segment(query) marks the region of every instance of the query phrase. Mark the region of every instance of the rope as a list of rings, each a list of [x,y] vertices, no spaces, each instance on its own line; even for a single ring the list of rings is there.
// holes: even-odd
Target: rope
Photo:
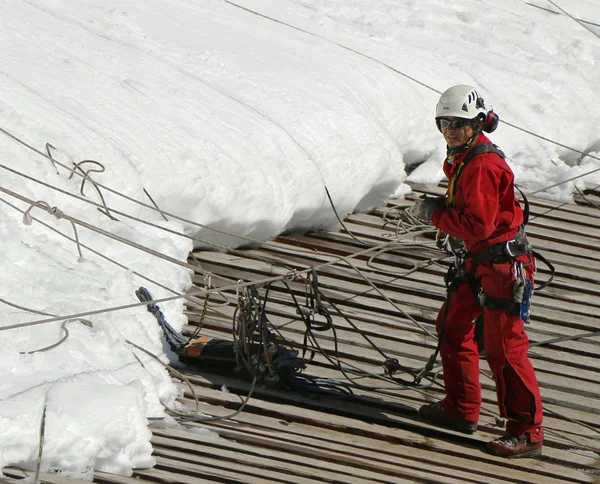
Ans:
[[[146,305],[146,303],[135,303],[89,311],[58,317],[44,319],[27,323],[8,325],[0,328],[1,331],[23,327],[44,324],[65,319],[72,319],[104,313],[135,308]],[[261,279],[248,282],[240,282],[226,286],[210,289],[205,289],[197,288],[187,295],[192,296],[210,294],[243,288],[252,285],[265,284],[269,282],[281,281],[289,275]],[[371,251],[385,246],[393,242],[389,241],[377,246],[367,248],[363,250],[350,255],[346,258],[354,258],[359,257]],[[158,303],[175,300],[186,297],[182,295],[177,295],[153,300],[154,303]],[[328,267],[339,262],[337,259],[332,261],[315,266],[314,268]],[[298,272],[300,274],[309,272],[313,268],[309,268]]]
[[[71,193],[18,171],[3,164],[0,164],[0,168],[4,169],[24,178],[58,192],[97,207],[102,212],[101,208],[108,210],[108,206],[100,204],[84,197],[81,197]],[[151,206],[138,202],[143,206],[159,212],[163,218],[167,215],[182,222],[190,224],[205,229],[211,230],[220,234],[260,244],[265,242],[245,236],[235,234],[211,227],[180,217],[174,215]],[[128,218],[154,227],[166,231],[209,245],[224,249],[228,249],[227,247],[195,238],[186,234],[180,233],[169,229],[135,217],[110,207],[111,212],[124,216]]]
[[[134,270],[97,251],[90,247],[82,243],[81,247],[111,263],[127,271],[129,271],[135,275],[170,292],[183,298],[193,305],[201,305],[202,302],[191,296],[180,293]],[[41,224],[50,230],[75,243],[75,240],[51,226],[41,220],[31,217],[33,221]],[[23,211],[14,205],[0,197],[0,201],[1,201],[17,211],[24,213]],[[43,315],[49,315],[48,313],[40,312],[27,308],[28,311]],[[0,301],[10,305],[13,304],[0,298]],[[195,270],[206,273],[199,266]],[[26,309],[16,305],[12,306],[21,309]],[[224,295],[220,294],[218,295],[225,297]]]
[[[3,164],[0,164],[0,167],[12,173],[22,177],[40,185],[91,205],[95,206],[99,209],[104,208],[109,209],[109,207],[105,206],[87,198],[79,196],[35,178]],[[112,212],[130,219],[153,227],[174,234],[208,245],[227,250],[227,247],[196,238],[184,233],[176,231],[133,216],[113,208],[110,208]],[[183,222],[203,228],[213,230],[221,234],[246,240],[251,242],[262,243],[260,240],[237,235],[217,229],[213,229],[207,226],[185,219],[176,217],[161,210],[159,212],[165,219],[165,213]],[[143,205],[157,212],[155,207]]]
[[[400,75],[424,87],[440,94],[442,92],[433,88],[411,76],[383,62],[373,58],[365,54],[322,36],[305,30],[287,23],[257,12],[248,8],[243,7],[229,0],[224,0],[224,2],[232,6],[266,19],[277,23],[312,36],[333,44],[341,48],[380,64]]]
[[[352,378],[348,375],[342,366],[337,343],[337,331],[330,316],[328,319],[328,325],[321,329],[317,328],[313,328],[313,323],[309,316],[313,315],[315,310],[323,315],[323,309],[311,308],[311,311],[305,311],[299,303],[296,297],[288,283],[283,281],[287,288],[306,327],[304,343],[304,348],[307,349],[307,339],[310,339],[316,349],[333,365],[341,372],[348,381],[354,382]],[[313,329],[320,331],[324,329],[331,329],[333,334],[334,348],[334,352],[337,356],[337,363],[333,361],[328,354],[320,345],[313,333]],[[331,301],[327,301],[349,325],[369,343],[385,360],[384,368],[392,360],[363,332]],[[395,370],[401,369],[414,377],[416,382],[417,375],[424,376],[424,370],[419,371],[399,365],[395,359]],[[405,387],[415,387],[419,385],[391,376],[391,373],[387,373],[387,378]],[[317,300],[321,299],[325,300],[325,295],[321,293],[315,283],[316,278],[312,284],[306,286],[314,287],[315,297],[320,296]],[[435,372],[432,382],[428,387],[434,384]],[[433,367],[432,363],[428,371]],[[420,388],[425,388],[425,386],[420,386]]]
[[[66,326],[67,323],[78,321],[89,327],[93,327],[91,321],[83,319],[69,319],[71,320],[64,321],[61,325],[61,329],[64,334],[62,338],[57,342],[46,347],[30,351],[25,351],[27,352],[20,351],[19,354],[31,354],[48,351],[57,347],[67,340],[70,334]]]
[[[141,286],[135,293],[140,302],[146,302],[147,311],[154,315],[160,326],[172,351],[177,352],[178,348],[185,343],[186,339],[171,327],[165,319],[164,315],[155,302],[154,304],[152,297],[147,289]]]
[[[58,169],[57,164],[53,157],[52,158],[51,149],[56,149],[52,144],[48,143],[46,143],[46,149],[48,156],[48,157],[52,163],[55,169],[57,174],[60,175],[60,173]]]
[[[432,265],[440,264],[443,261],[449,258],[453,257],[453,255],[448,255],[437,258],[431,258],[419,264],[412,261],[408,261],[414,266],[406,272],[401,273],[376,267],[374,264],[374,260],[378,257],[390,251],[395,250],[401,247],[406,249],[408,246],[400,246],[398,247],[391,247],[380,251],[369,258],[367,262],[367,266],[377,271],[377,272],[396,276],[394,280],[405,277],[413,273]],[[422,249],[423,245],[410,248]]]
[[[152,205],[147,204],[98,182],[93,181],[96,187],[102,188],[133,203],[159,213],[164,218],[168,216],[176,220],[223,235],[255,243],[262,244],[267,242],[242,235],[235,234],[196,222],[159,209]],[[7,166],[1,163],[0,167],[6,170],[49,188],[60,192],[66,195],[107,210],[109,207],[95,202],[87,198],[77,196],[59,188],[41,181]],[[0,131],[19,143],[41,156],[50,160],[69,170],[70,168],[32,146],[6,130],[0,126]],[[136,219],[112,208],[109,209],[113,212],[133,219],[143,223],[143,220]],[[203,241],[199,241],[209,245],[222,248],[216,244]],[[84,176],[78,172],[73,172],[79,176]]]
[[[329,201],[334,213],[338,221],[344,230],[356,241],[360,244],[363,245],[368,245],[367,243],[357,238],[345,225],[345,224],[338,214],[331,196],[327,186],[325,186],[326,195],[327,195]]]
[[[265,360],[269,366],[269,372],[272,376],[272,372],[266,352],[266,347],[263,343],[264,321],[264,306],[260,307],[260,302],[259,305],[260,315],[257,322],[253,318],[256,314],[254,302],[255,298],[254,293],[255,289],[251,285],[248,289],[247,297],[240,296],[238,300],[238,308],[245,301],[249,303],[247,307],[250,311],[249,315],[246,311],[243,313],[250,317],[252,326],[251,333],[243,333],[250,328],[245,323],[238,326],[244,340],[242,344],[236,346],[236,358],[241,359],[244,363],[246,368],[253,377],[251,387],[249,392],[238,409],[232,414],[226,416],[198,417],[198,398],[190,382],[186,379],[191,392],[196,402],[196,410],[195,415],[189,415],[178,412],[175,414],[185,421],[204,422],[226,419],[231,419],[238,415],[245,407],[249,401],[254,390],[259,374],[258,368],[260,364],[260,358],[256,358],[256,368],[253,366],[250,348],[252,338],[251,334],[258,328],[259,332],[258,346],[259,350],[264,346],[265,356]],[[148,310],[154,314],[157,319],[161,319],[162,315],[157,305],[148,303]],[[147,290],[140,288],[136,293],[140,299],[151,301],[151,297]],[[235,322],[233,327],[236,327]]]
[[[311,335],[314,346],[320,353],[328,361],[343,374],[346,379],[357,388],[380,393],[379,388],[358,383],[355,378],[351,377],[342,365],[342,360],[339,356],[337,345],[337,336],[334,331],[334,351],[337,356],[333,356],[324,351],[318,343],[313,335]],[[356,369],[359,373],[389,382],[391,381],[399,385],[403,388],[407,386],[403,380],[391,378],[386,375],[386,377],[362,370],[360,368],[345,362],[346,366]],[[435,379],[441,370],[441,368],[433,373],[433,378],[430,385],[417,387],[410,386],[413,390],[419,391],[425,395],[430,395],[425,390],[429,388],[434,384],[441,386]],[[569,418],[565,417],[566,419],[598,432],[598,430],[582,422]],[[497,414],[495,412],[482,407],[482,413],[494,417],[498,420]],[[482,370],[482,373],[491,381],[493,381],[492,373]],[[550,413],[561,416],[559,413],[549,409],[545,409]],[[576,336],[581,337],[590,336],[590,334],[586,334]],[[545,344],[556,341],[552,340],[541,344]],[[570,439],[575,443],[579,442]],[[336,306],[336,310],[341,312]],[[563,340],[568,338],[559,338]],[[359,333],[362,333],[356,328]],[[570,337],[574,339],[577,337]],[[538,346],[539,344],[531,346]]]
[[[89,180],[92,184],[96,190],[101,200],[104,209],[97,208],[99,211],[105,215],[106,215],[112,220],[116,221],[117,219],[110,214],[103,195],[97,184],[89,175],[90,172],[101,173],[105,172],[105,167],[102,163],[92,160],[84,160],[78,163],[74,163],[74,167],[71,172],[68,178],[70,180],[73,176],[77,169],[82,172],[83,177],[80,188],[80,192],[82,196],[85,196],[84,191],[84,186],[86,181]],[[94,164],[100,167],[100,169],[95,170],[91,168],[86,171],[81,168],[81,164],[82,165],[88,163]]]
[[[0,191],[31,205],[30,209],[34,206],[43,209],[48,213],[59,219],[64,219],[70,222],[73,226],[78,225],[117,241],[143,251],[172,263],[189,269],[194,270],[194,266],[142,245],[131,241],[121,236],[115,235],[107,231],[82,220],[68,215],[61,211],[56,207],[50,207],[45,201],[34,201],[15,192],[0,186]],[[76,233],[76,240],[81,262],[82,255],[78,238]],[[25,219],[24,223],[28,223],[30,219]]]
[[[527,193],[527,196],[531,196],[541,192],[546,191],[550,189],[575,180],[589,175],[600,171],[600,168],[597,168],[590,171],[556,183],[546,187]],[[593,158],[600,160],[600,158],[594,157]],[[590,156],[592,155],[587,155]]]
[[[580,339],[585,338],[595,337],[600,335],[600,331],[593,331],[595,332],[590,332],[567,336],[558,337],[545,340],[530,344],[530,348],[538,347],[560,342],[576,340]]]
[[[367,390],[377,391],[375,388],[366,386],[356,382],[347,372],[342,365],[342,360],[339,356],[339,353],[337,347],[337,335],[335,332],[335,327],[333,327],[334,333],[334,352],[338,357],[331,356],[321,348],[314,335],[310,332],[311,340],[315,347],[325,358],[328,361],[343,374],[345,378],[358,388],[369,389]],[[390,376],[386,378],[381,377],[374,375],[386,381],[391,380],[403,387],[407,386],[407,383],[401,379],[396,379]],[[498,425],[501,419],[499,420],[495,412],[482,408],[482,413],[484,413],[495,417]],[[435,379],[441,369],[434,373],[434,375],[430,385],[425,388],[430,388],[432,384],[437,384],[441,386]],[[490,372],[483,370],[482,372],[490,381],[494,381]],[[579,423],[583,426],[589,427],[585,423],[570,419],[572,421]],[[380,349],[376,347],[373,343],[369,341],[377,350],[381,353]],[[355,328],[360,334],[364,336],[361,331]],[[292,294],[296,304],[298,305],[294,295]],[[550,411],[558,415],[558,412]],[[298,311],[302,316],[303,312]],[[361,270],[355,269],[360,273]],[[588,335],[579,335],[581,337]],[[337,307],[335,308],[341,313]],[[309,329],[311,328],[307,325]],[[407,370],[411,369],[403,369]]]
[[[161,361],[160,358],[144,348],[134,343],[129,340],[125,339],[125,342],[146,354],[158,362],[162,366],[170,372],[185,382],[191,390],[195,402],[196,408],[195,413],[198,414],[199,412],[199,401],[197,396],[193,389],[192,385],[188,378],[180,372],[169,365],[166,364]],[[177,411],[168,409],[168,407],[163,404],[163,406],[167,412],[173,415],[188,415],[186,414],[179,414]],[[140,363],[145,369],[145,366],[141,360],[134,354]]]
[[[34,350],[28,351],[20,351],[19,354],[31,354],[48,351],[59,346],[61,344],[69,337],[69,332],[66,327],[67,323],[78,321],[87,326],[92,328],[92,322],[88,320],[84,319],[70,319],[65,321],[61,325],[61,329],[64,334],[62,338],[57,342],[49,346]],[[5,299],[0,298],[0,302],[12,307],[31,313],[42,315],[51,316],[55,316],[53,314],[33,309],[13,303]]]
[[[574,17],[559,6],[553,1],[552,0],[548,0],[549,3],[559,10],[564,14],[577,23],[583,27],[597,37],[600,38],[600,35],[585,24],[585,23]]]
[[[323,36],[316,34],[252,10],[241,6],[229,0],[224,0],[224,2],[232,6],[266,19],[328,42],[379,64],[387,68],[413,82],[425,88],[438,94],[442,93],[441,91],[381,61]],[[538,138],[556,145],[600,161],[600,158],[560,143],[500,119],[501,122],[513,128]]]
[[[581,190],[577,187],[575,187],[576,190],[583,199],[590,205],[596,208],[600,208],[600,204],[596,203],[593,201],[587,198],[586,194]],[[596,190],[600,185],[598,185],[592,190]]]
[[[138,218],[116,209],[109,208],[114,213],[165,232],[180,236],[198,243],[215,247],[230,253],[242,255],[241,251],[224,246],[213,242],[209,242],[191,235]],[[68,196],[97,207],[101,211],[104,206],[84,197],[81,197],[49,184],[4,165],[0,164],[0,168],[3,168],[17,175]],[[233,238],[237,238],[249,241],[265,247],[277,247],[276,242],[265,241],[237,235],[232,233],[216,229],[213,230]],[[208,228],[207,226],[177,217],[181,221],[204,228]],[[269,262],[272,261],[266,257],[250,256],[244,253],[244,257],[252,257],[258,260]],[[166,212],[160,211],[164,219]],[[186,268],[194,269],[193,265]],[[298,251],[308,252],[298,248]],[[108,210],[109,207],[104,207]]]
[[[565,202],[549,209],[541,214],[530,217],[529,222],[539,217],[544,216],[567,205],[569,205],[573,202]],[[598,205],[587,199],[583,193],[576,187],[575,187],[578,192],[580,192],[581,196],[591,205],[597,208],[600,208]],[[600,185],[596,185],[592,190],[599,189]],[[595,217],[591,212],[588,216]]]
[[[354,265],[348,260],[344,261],[356,272],[377,292],[390,304],[399,312],[412,322],[416,326],[420,329],[426,334],[437,340],[437,336],[422,325],[417,321],[409,314],[397,305],[388,297],[366,276]]]
[[[341,372],[348,381],[357,388],[380,393],[377,387],[364,385],[356,381],[342,365],[342,360],[339,355],[339,351],[337,347],[337,335],[334,327],[334,353],[338,356],[329,355],[319,344],[314,335],[310,332],[310,338],[314,348],[330,363]],[[383,376],[361,370],[357,367],[347,363],[343,365],[356,369],[361,374],[370,376],[388,382],[392,382],[403,388],[407,386],[402,382],[387,376]],[[410,387],[416,391],[420,391],[425,395],[430,395],[425,390],[434,385],[442,386],[435,380],[441,368],[433,373],[433,378],[430,385],[426,387]],[[496,413],[483,407],[481,413],[494,417],[498,420]],[[493,382],[491,373],[483,371],[481,372]],[[570,419],[574,422],[586,426],[585,423]],[[300,315],[304,315],[302,311],[299,311]],[[293,300],[296,297],[292,294]],[[295,301],[298,307],[298,302]]]
[[[241,255],[241,252],[215,243],[211,243],[184,233],[137,218],[115,209],[110,209],[115,213],[119,214],[133,220],[158,229],[170,233],[208,245],[211,245],[224,250],[228,252]],[[52,186],[29,176],[0,164],[0,167],[4,168],[16,174],[24,177],[49,188],[60,192],[66,195],[96,206],[101,208],[101,205],[87,199],[79,197],[63,190]],[[178,261],[176,263],[194,271],[199,268]],[[26,215],[24,218],[24,223],[29,224],[32,219],[30,215]],[[17,210],[23,212],[11,204],[5,201],[8,205]],[[254,256],[258,260],[265,260],[267,259]],[[237,237],[236,235],[223,232],[233,237]],[[78,245],[85,247],[76,240],[75,241]],[[266,242],[262,245],[271,245],[270,243]],[[249,239],[253,241],[260,242],[259,240]],[[50,228],[48,225],[44,224],[46,227]],[[56,232],[58,233],[64,236],[61,232]],[[120,239],[120,241],[126,240],[128,239]],[[138,246],[138,248],[142,248],[144,246]],[[30,199],[29,202],[34,203]]]
[[[46,398],[45,396],[40,426],[39,437],[38,454],[36,464],[36,468],[35,475],[33,480],[33,484],[38,484],[41,466],[41,462],[45,437],[46,411],[47,409]]]
[[[524,0],[524,3],[529,6],[537,8],[546,12],[551,13],[556,15],[560,15],[560,12],[557,12],[551,9],[543,7],[542,6],[531,3],[528,2]],[[583,19],[576,18],[576,20],[586,24],[595,26],[600,27],[600,24]]]
[[[158,211],[166,222],[168,222],[168,218],[164,215],[163,211],[159,208],[157,204],[146,189],[144,188],[143,190],[146,195],[154,206]]]
[[[37,310],[36,310],[23,306],[13,303],[3,298],[0,298],[0,302],[12,307],[18,309],[32,313],[47,316],[54,316],[53,314]]]
[[[38,200],[37,202],[32,203],[28,209],[25,212],[23,216],[23,223],[26,225],[31,225],[33,219],[30,214],[33,207],[43,208],[45,211],[59,220],[64,218],[64,213],[56,207],[50,207],[49,204],[42,200]],[[74,233],[75,241],[79,256],[78,262],[83,262],[83,257],[80,244],[76,226],[73,220],[69,220],[72,226]]]

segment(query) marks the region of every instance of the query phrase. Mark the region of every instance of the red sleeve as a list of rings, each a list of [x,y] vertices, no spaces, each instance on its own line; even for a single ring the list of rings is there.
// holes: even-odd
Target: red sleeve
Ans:
[[[432,217],[432,223],[442,231],[452,236],[466,241],[481,240],[486,240],[495,232],[498,214],[501,180],[492,163],[486,162],[487,155],[483,155],[470,162],[461,175],[457,189],[456,208],[442,208],[435,211]]]

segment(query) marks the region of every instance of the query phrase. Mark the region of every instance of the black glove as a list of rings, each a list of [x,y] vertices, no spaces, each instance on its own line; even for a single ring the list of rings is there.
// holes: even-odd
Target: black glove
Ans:
[[[407,212],[419,220],[425,223],[430,223],[433,213],[437,208],[445,207],[445,202],[444,198],[439,198],[425,197],[416,201],[415,204],[408,209]]]

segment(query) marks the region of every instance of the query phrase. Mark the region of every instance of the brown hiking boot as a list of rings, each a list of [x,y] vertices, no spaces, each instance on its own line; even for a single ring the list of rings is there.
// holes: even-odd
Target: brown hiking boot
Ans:
[[[419,410],[419,414],[423,420],[432,423],[464,433],[469,434],[474,434],[477,430],[477,422],[471,422],[450,414],[440,402],[436,402],[424,405]]]
[[[486,444],[486,450],[491,453],[503,457],[511,458],[532,457],[541,455],[543,443],[542,441],[536,442],[531,442],[530,434],[526,433],[522,439],[507,434]]]

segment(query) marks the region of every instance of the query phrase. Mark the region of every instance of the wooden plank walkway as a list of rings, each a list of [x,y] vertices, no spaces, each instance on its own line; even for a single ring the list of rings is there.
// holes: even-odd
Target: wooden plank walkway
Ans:
[[[545,409],[546,442],[541,458],[505,460],[483,452],[486,441],[504,433],[498,422],[494,388],[486,362],[482,362],[483,407],[479,431],[471,437],[419,421],[417,410],[421,404],[443,398],[440,375],[428,390],[407,388],[385,378],[382,365],[387,355],[412,368],[422,368],[435,348],[434,320],[445,294],[443,253],[433,246],[430,234],[403,236],[399,243],[396,224],[384,222],[423,193],[440,194],[444,187],[413,186],[414,192],[405,200],[392,200],[368,214],[351,214],[345,221],[346,230],[282,236],[262,247],[229,254],[196,250],[189,262],[199,267],[193,281],[202,287],[206,270],[211,272],[213,285],[223,287],[239,280],[252,281],[328,264],[318,269],[319,287],[329,304],[335,331],[317,332],[314,359],[307,363],[306,375],[352,386],[353,398],[336,393],[251,385],[250,379],[211,367],[185,369],[191,387],[181,382],[182,406],[194,410],[194,393],[200,401],[200,412],[221,419],[186,424],[175,428],[153,428],[156,468],[136,470],[131,478],[97,473],[94,483],[170,482],[189,483],[445,483],[600,483],[600,250],[600,210],[585,199],[566,205],[538,198],[530,199],[532,217],[527,230],[533,245],[557,267],[553,285],[535,294],[532,306],[532,323],[526,328],[532,344],[530,354],[540,382]],[[288,346],[302,348],[306,328],[287,289],[279,282],[271,286],[266,307],[267,318]],[[203,319],[201,307],[188,307],[189,331],[201,323],[200,335],[230,340],[237,302],[235,291],[228,291],[228,304],[211,304]],[[304,303],[306,288],[303,282],[289,281],[294,294]],[[548,269],[539,262],[537,276],[540,281],[548,278]],[[24,474],[17,470],[6,475],[9,482],[17,482]],[[368,253],[364,249],[386,243],[390,245]],[[341,258],[363,252],[352,258],[353,268]],[[251,394],[241,413],[231,416]],[[264,298],[264,286],[258,292]]]

